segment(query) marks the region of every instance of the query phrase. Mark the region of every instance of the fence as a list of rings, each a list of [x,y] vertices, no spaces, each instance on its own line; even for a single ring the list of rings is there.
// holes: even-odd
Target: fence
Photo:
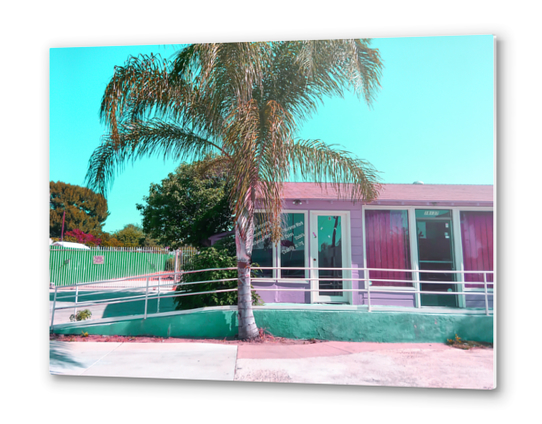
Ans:
[[[238,268],[222,268],[220,269],[210,269],[164,273],[158,276],[154,274],[142,276],[144,284],[136,289],[122,289],[113,291],[109,290],[101,292],[111,297],[100,300],[85,301],[85,296],[96,296],[99,292],[79,294],[79,289],[84,290],[92,286],[99,286],[106,287],[112,281],[97,281],[90,283],[77,284],[69,288],[75,289],[75,303],[73,303],[72,296],[69,292],[60,293],[55,286],[53,300],[51,322],[51,327],[54,327],[55,314],[56,310],[72,309],[76,315],[77,308],[123,303],[144,301],[144,306],[141,312],[144,320],[149,315],[160,313],[160,299],[184,296],[193,296],[214,293],[237,291],[237,287],[229,289],[208,291],[188,291],[182,290],[183,286],[194,285],[212,282],[218,283],[238,280],[234,278],[215,280],[205,280],[187,283],[182,281],[182,274],[216,271],[234,270]],[[493,271],[444,271],[448,273],[453,272],[460,276],[461,281],[455,281],[458,287],[456,291],[438,292],[444,295],[456,295],[467,294],[483,297],[485,308],[477,313],[493,314],[493,307],[490,306],[489,299],[493,297],[493,293],[495,282],[488,283],[488,276],[493,276]],[[373,310],[370,294],[385,291],[380,287],[372,287],[371,282],[376,280],[367,278],[335,278],[325,277],[325,281],[334,280],[343,282],[364,281],[363,287],[350,289],[344,288],[323,289],[319,288],[295,288],[291,289],[279,288],[252,288],[257,291],[299,291],[322,292],[359,292],[367,294],[368,304],[364,305],[369,313]],[[464,292],[465,274],[483,274],[483,290]],[[363,271],[367,276],[369,271],[378,270],[371,268],[294,268],[298,269],[309,269],[313,271],[330,271]],[[438,283],[445,284],[450,283],[445,281],[428,281],[418,280],[413,288],[417,295],[434,292],[421,290],[420,285],[424,283]],[[299,283],[299,279],[281,279],[281,283]],[[405,293],[401,288],[393,289],[385,288],[386,293],[392,292]],[[149,312],[148,307],[149,300],[155,301],[154,312]],[[270,278],[252,278],[253,282],[268,282]],[[113,297],[119,294],[122,294],[123,290],[130,293],[129,297]],[[57,302],[69,302],[69,306],[57,306]],[[253,269],[280,269],[276,267],[257,267]],[[179,291],[171,291],[174,287],[179,285],[179,280],[181,285]],[[425,313],[424,308],[413,308],[420,313]],[[378,269],[382,271],[404,271],[406,270]],[[125,278],[125,282],[134,280],[138,278]],[[318,278],[308,278],[308,280],[318,280]],[[431,273],[438,273],[443,271],[431,271]],[[134,295],[138,290],[142,293]],[[449,309],[455,313],[457,309]],[[128,284],[125,287],[135,287]],[[405,271],[415,272],[410,269]],[[488,285],[492,287],[490,292]]]
[[[112,280],[151,274],[160,274],[175,270],[175,263],[178,271],[190,257],[196,253],[195,249],[188,247],[174,251],[158,248],[131,248],[95,247],[88,250],[67,248],[59,246],[50,246],[50,283],[56,287],[68,286],[77,284],[103,280]],[[145,279],[133,279],[131,284],[140,285]],[[121,287],[117,284],[111,283],[109,287]]]

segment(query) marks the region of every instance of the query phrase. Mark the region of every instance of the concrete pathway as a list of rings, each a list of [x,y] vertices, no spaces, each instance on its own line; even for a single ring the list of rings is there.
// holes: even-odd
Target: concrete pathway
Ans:
[[[210,343],[130,343],[74,342],[51,341],[51,353],[50,370],[52,374],[121,377],[264,382],[407,387],[470,389],[490,390],[495,387],[493,359],[493,349],[460,350],[441,344],[405,344],[328,342],[291,345],[281,344],[251,344],[241,345]]]
[[[87,342],[83,343],[50,341],[50,374],[97,376],[146,378],[182,379],[201,380],[220,380],[233,381],[237,350],[237,346],[214,344],[191,343],[117,343]]]
[[[423,344],[328,342],[309,345],[281,346],[241,346],[238,355],[235,377],[236,381],[287,382],[295,383],[403,387],[473,389],[489,390],[495,388],[493,364],[493,349],[477,349],[466,351],[435,343]]]

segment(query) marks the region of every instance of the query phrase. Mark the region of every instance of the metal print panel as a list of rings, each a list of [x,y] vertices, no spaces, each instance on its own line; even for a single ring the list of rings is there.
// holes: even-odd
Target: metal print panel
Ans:
[[[179,45],[60,48],[50,49],[50,373],[63,375],[493,390],[496,386],[494,345],[497,279],[495,263],[494,172],[494,83],[495,41],[492,35],[466,36],[281,41]]]

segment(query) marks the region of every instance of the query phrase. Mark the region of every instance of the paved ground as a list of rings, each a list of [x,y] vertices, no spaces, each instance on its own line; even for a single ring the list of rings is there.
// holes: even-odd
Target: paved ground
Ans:
[[[50,350],[50,372],[54,374],[120,377],[207,380],[233,380],[237,350],[236,346],[213,344],[188,343],[184,344],[134,343],[104,343],[98,342],[80,343],[51,341]]]
[[[92,314],[92,319],[136,315],[140,315],[144,313],[145,300],[138,300],[138,301],[114,304],[101,304],[89,306],[87,305],[79,306],[77,310],[89,309]],[[71,290],[62,290],[57,293],[57,299],[54,320],[54,325],[70,322],[69,316],[75,312],[75,291]],[[79,302],[92,302],[107,299],[118,298],[142,295],[144,293],[135,291],[119,292],[112,291],[108,292],[88,290],[79,292]],[[164,297],[171,293],[171,291],[161,293],[159,308],[159,312],[168,312],[174,310],[173,298]],[[148,313],[156,313],[158,308],[157,295],[157,291],[153,291],[149,293],[148,305]],[[54,290],[50,290],[50,296],[49,323],[51,320],[54,294]]]
[[[282,344],[255,344],[227,345],[212,343],[131,343],[77,342],[50,341],[50,370],[53,374],[146,378],[272,382],[279,383],[334,384],[344,385],[389,386],[480,389],[495,388],[493,358],[493,349],[460,350],[439,343],[411,344],[335,342],[290,345]],[[90,307],[94,318],[142,313],[132,304],[128,306],[102,305]],[[74,310],[70,308],[55,311],[55,324],[67,322]],[[172,308],[171,299],[162,299],[160,309]],[[74,306],[68,302],[58,302],[57,306]],[[148,305],[156,309],[156,300],[151,300]],[[74,301],[67,296],[71,293],[63,293],[64,299]],[[88,300],[93,300],[101,296],[91,296]]]
[[[51,341],[51,351],[50,370],[52,374],[145,378],[239,381],[255,381],[260,382],[413,387],[469,389],[491,389],[495,387],[493,368],[493,349],[488,348],[482,349],[460,350],[441,344],[405,344],[330,342],[290,345],[247,344],[243,345],[230,345],[211,343],[127,343],[67,342]]]

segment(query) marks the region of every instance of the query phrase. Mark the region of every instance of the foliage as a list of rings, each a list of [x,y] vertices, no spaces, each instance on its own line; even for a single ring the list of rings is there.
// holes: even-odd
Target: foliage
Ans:
[[[215,248],[219,250],[226,250],[230,256],[235,256],[236,254],[236,250],[235,235],[233,234],[229,236],[227,236],[216,242],[213,246]]]
[[[102,194],[98,194],[87,188],[60,182],[56,182],[50,181],[50,237],[61,237],[62,233],[62,224],[63,214],[65,211],[64,228],[64,233],[71,231],[76,229],[88,234],[93,231],[100,230],[109,214],[106,199]]]
[[[87,234],[82,231],[78,229],[73,230],[65,233],[64,241],[74,241],[78,243],[84,244],[86,245],[97,246],[101,244],[101,239],[98,238],[91,234]]]
[[[141,227],[141,226],[134,224],[128,224],[121,230],[117,231],[113,233],[112,238],[117,240],[122,247],[161,247],[158,242],[145,233]]]
[[[141,227],[137,225],[133,224],[128,224],[122,229],[112,234],[124,247],[139,247],[143,246],[146,237]]]
[[[101,244],[99,244],[103,247],[122,247],[124,246],[122,242],[121,242],[111,234],[100,230],[96,230],[91,232],[91,234],[95,237],[100,239],[101,240]]]
[[[220,290],[236,289],[238,285],[236,269],[231,270],[208,271],[182,275],[182,283],[176,287],[176,293],[193,293]],[[218,250],[212,247],[206,248],[192,258],[190,262],[183,267],[183,271],[187,271],[218,268],[237,268],[236,257],[228,254],[227,250]],[[176,309],[189,309],[212,306],[237,305],[237,291],[231,291],[227,292],[180,296],[174,298]],[[215,283],[188,284],[200,281],[218,280],[220,279],[233,279],[235,280]],[[262,304],[261,298],[254,292],[252,292],[252,301],[253,305],[257,305]]]
[[[77,312],[77,314],[71,314],[69,318],[71,322],[77,321],[81,321],[86,320],[91,318],[92,314],[92,313],[89,309],[85,309]]]
[[[148,195],[143,200],[147,203],[137,205],[143,216],[143,228],[146,233],[155,238],[163,245],[167,245],[174,249],[187,245],[202,247],[205,240],[212,235],[232,229],[232,219],[226,183],[227,174],[225,169],[215,168],[202,172],[203,167],[214,158],[209,157],[199,163],[193,164],[182,164],[178,168],[159,184],[152,184]]]
[[[447,339],[447,344],[452,347],[460,349],[467,350],[474,348],[481,348],[492,347],[491,343],[478,342],[474,341],[466,340],[461,339],[456,333],[454,339]]]

